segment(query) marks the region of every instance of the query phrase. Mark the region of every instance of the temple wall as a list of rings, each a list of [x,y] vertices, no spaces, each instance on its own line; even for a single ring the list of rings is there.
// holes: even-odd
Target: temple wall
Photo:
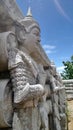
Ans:
[[[71,80],[63,80],[63,82],[65,86],[66,94],[67,100],[73,100],[73,79],[69,79]]]
[[[33,39],[24,34],[23,31],[25,31],[25,27],[27,28],[26,30],[29,30],[30,35],[30,31],[33,27],[28,28],[28,26],[23,26],[24,25],[20,22],[20,18],[22,22],[24,20],[23,16],[19,10],[19,9],[15,3],[15,0],[0,0],[0,18],[1,16],[0,25],[0,34],[1,46],[3,43],[4,47],[0,46],[2,47],[1,51],[3,49],[2,54],[0,54],[0,62],[1,67],[0,68],[0,104],[1,102],[0,109],[0,115],[2,115],[2,117],[0,117],[0,130],[67,130],[66,105],[65,87],[64,86],[61,78],[56,69],[55,65],[50,60],[47,56],[40,43],[36,44],[32,43]],[[25,40],[21,38],[27,38],[30,44],[25,44],[24,48],[23,49],[23,45],[25,42]],[[23,102],[19,102],[19,96],[23,96],[24,93],[24,97],[22,101]],[[29,19],[32,18],[31,23],[35,22],[32,24],[38,26],[31,16]],[[15,98],[14,94],[16,94],[16,99],[19,103],[15,104]],[[4,62],[3,63],[3,59],[1,55],[3,55],[5,59],[4,58]],[[6,79],[10,82],[8,82],[4,83]],[[29,22],[27,15],[25,21],[28,20]],[[5,63],[5,61],[6,57],[7,59]],[[4,52],[5,49],[6,55]],[[32,49],[31,47],[32,44]]]

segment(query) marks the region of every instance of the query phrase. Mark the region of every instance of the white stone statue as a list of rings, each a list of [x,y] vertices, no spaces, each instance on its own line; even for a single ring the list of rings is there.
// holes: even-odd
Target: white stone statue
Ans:
[[[55,127],[55,130],[61,130],[62,126],[61,121],[63,119],[65,123],[65,106],[64,93],[63,89],[64,89],[63,85],[54,65],[53,66],[47,57],[40,43],[40,29],[38,23],[33,19],[32,14],[30,8],[29,9],[27,15],[24,19],[20,19],[24,17],[22,15],[20,18],[20,10],[17,14],[16,12],[18,18],[14,17],[13,13],[16,9],[18,10],[15,6],[13,10],[14,0],[11,4],[11,0],[6,0],[6,2],[1,1],[0,2],[0,9],[3,13],[4,18],[3,16],[2,18],[2,13],[0,12],[2,19],[1,17],[0,24],[0,105],[0,128],[5,128],[5,130],[53,130]],[[9,5],[13,5],[11,6],[12,8],[11,10],[8,14],[8,9],[6,5],[8,1]],[[4,6],[5,6],[5,10],[2,10]],[[65,124],[64,127],[65,129]],[[10,127],[12,128],[7,128]]]
[[[0,50],[1,48],[0,59],[1,57],[0,71],[9,71],[13,90],[13,106],[15,110],[15,107],[18,111],[18,108],[26,108],[33,107],[37,106],[39,100],[44,93],[44,87],[40,84],[39,84],[38,80],[38,76],[39,70],[36,63],[29,55],[27,48],[25,48],[25,42],[23,38],[24,38],[24,35],[25,29],[20,29],[20,31],[19,33],[15,35],[14,33],[9,31],[10,32],[5,32],[0,34],[1,46]],[[30,39],[28,40],[28,37],[25,36],[27,40],[30,41]],[[15,121],[13,119],[13,125]],[[35,35],[34,38],[36,37]],[[15,118],[15,113],[14,116]],[[16,38],[17,36],[17,40]],[[4,89],[3,91],[5,91]],[[12,105],[11,103],[10,105]]]
[[[39,130],[49,130],[48,118],[48,114],[51,113],[52,109],[52,105],[50,101],[46,101],[46,99],[49,93],[48,90],[50,88],[46,88],[46,85],[45,85],[47,77],[46,71],[44,71],[44,66],[48,66],[49,65],[47,61],[46,63],[45,57],[41,50],[39,49],[41,48],[40,45],[40,31],[38,23],[32,18],[32,13],[31,15],[30,9],[29,9],[26,17],[22,20],[20,22],[25,28],[27,33],[25,33],[24,37],[24,47],[23,45],[23,44],[20,44],[20,49],[24,50],[23,46],[24,48],[25,45],[25,47],[27,50],[29,55],[33,58],[37,65],[38,69],[37,73],[38,72],[39,72],[38,75],[38,82],[44,86],[45,91],[45,95],[41,97],[40,102],[37,103],[39,103],[38,106],[39,107],[37,107],[31,110],[34,111],[34,109],[37,111],[35,112],[39,114],[39,115],[38,117],[35,113],[36,117],[36,122],[38,119],[38,124],[35,129],[37,130],[41,129]],[[33,126],[32,129],[34,130]],[[34,116],[34,114],[31,115]],[[34,121],[33,123],[35,124]],[[29,110],[30,112],[30,109]]]

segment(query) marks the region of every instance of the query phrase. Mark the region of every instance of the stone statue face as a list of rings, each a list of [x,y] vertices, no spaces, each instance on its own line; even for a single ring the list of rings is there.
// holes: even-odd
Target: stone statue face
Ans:
[[[32,28],[28,27],[30,28],[25,28],[27,29],[25,34],[24,43],[23,45],[30,53],[34,50],[35,51],[37,45],[40,41],[40,31],[38,27],[34,26],[30,27]]]

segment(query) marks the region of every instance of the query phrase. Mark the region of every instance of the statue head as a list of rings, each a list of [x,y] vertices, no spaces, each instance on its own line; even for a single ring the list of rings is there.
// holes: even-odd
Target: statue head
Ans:
[[[30,7],[27,14],[27,15],[24,19],[19,22],[23,25],[22,26],[26,27],[25,28],[25,29],[24,43],[23,44],[25,45],[23,45],[31,54],[33,50],[34,52],[37,47],[37,45],[40,41],[40,30],[39,25],[32,17],[32,13],[31,15]]]
[[[43,53],[43,49],[40,43],[40,31],[39,24],[33,19],[32,14],[30,8],[28,10],[27,16],[23,19],[20,21],[20,25],[19,30],[18,28],[16,33],[19,35],[17,35],[17,39],[19,39],[19,49],[24,52],[24,51],[28,51],[27,52],[36,62],[40,64],[40,63],[46,66],[47,63],[48,65],[46,58],[45,53]]]

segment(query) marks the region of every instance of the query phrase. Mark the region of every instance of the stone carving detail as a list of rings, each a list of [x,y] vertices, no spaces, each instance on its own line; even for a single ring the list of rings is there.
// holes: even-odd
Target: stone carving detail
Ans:
[[[13,110],[12,107],[12,102],[11,98],[12,92],[11,84],[8,79],[0,79],[0,129],[2,126],[2,128],[10,126],[8,127],[10,127],[12,123]]]
[[[22,18],[15,20],[15,15],[13,19],[13,13],[4,12],[2,12],[6,14],[4,15],[9,17],[7,18],[5,23],[5,20],[2,27],[2,21],[0,24],[1,27],[0,32],[0,84],[0,96],[1,94],[1,87],[2,89],[1,83],[1,81],[3,86],[2,93],[2,98],[5,99],[0,101],[2,103],[3,103],[2,107],[6,106],[4,100],[6,99],[4,96],[8,94],[9,95],[9,101],[7,105],[8,111],[6,108],[4,112],[0,107],[0,114],[1,116],[1,111],[3,112],[2,119],[0,116],[0,128],[4,128],[10,130],[63,130],[65,129],[66,117],[65,111],[66,107],[65,102],[66,102],[65,97],[65,89],[64,89],[60,75],[57,72],[54,64],[49,60],[42,47],[40,43],[40,31],[39,24],[33,19],[32,14],[30,8],[29,9],[27,15],[24,19]],[[10,87],[5,87],[7,86],[7,82],[3,84],[5,81],[9,81],[10,85]],[[1,3],[1,1],[0,0],[1,5],[2,9],[5,5],[6,4]],[[63,119],[65,123],[60,123]],[[2,13],[1,15],[1,20],[3,20]],[[6,28],[3,29],[3,25],[4,27],[6,24]],[[6,115],[5,111],[7,111],[8,115]],[[11,1],[7,0],[7,3]],[[9,23],[9,19],[10,17],[10,25]],[[13,10],[13,6],[11,6],[12,8]],[[13,3],[15,3],[14,0]],[[9,109],[9,114],[8,112]]]
[[[23,53],[20,51],[16,49],[12,49],[14,50],[10,50],[9,53],[9,66],[8,66],[9,68],[12,81],[14,88],[13,87],[14,91],[14,103],[21,103],[21,102],[33,99],[35,99],[42,96],[44,92],[44,89],[42,85],[38,84],[36,84],[37,72],[36,67],[32,59],[27,54]]]

